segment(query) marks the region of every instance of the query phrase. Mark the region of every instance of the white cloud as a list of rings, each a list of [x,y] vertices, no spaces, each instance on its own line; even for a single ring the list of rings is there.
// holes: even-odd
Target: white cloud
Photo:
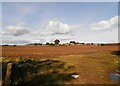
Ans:
[[[63,22],[59,20],[53,20],[55,19],[51,20],[46,23],[44,23],[44,25],[38,29],[37,28],[35,32],[34,30],[31,34],[31,35],[36,37],[34,37],[36,41],[37,40],[39,39],[40,41],[44,41],[44,43],[47,42],[52,42],[56,39],[65,40],[63,41],[73,39],[74,35],[73,37],[73,30],[72,29],[76,26],[68,24]]]
[[[8,26],[4,28],[6,29],[1,32],[2,34],[3,36],[4,34],[4,40],[6,40],[6,38],[9,43],[7,36],[8,38],[8,36],[14,39],[20,38],[19,39],[21,40],[22,38],[32,41],[30,42],[34,42],[34,40],[38,40],[43,43],[50,42],[52,42],[56,39],[65,40],[63,41],[68,40],[69,40],[73,38],[72,33],[72,29],[77,26],[72,25],[74,26],[65,23],[61,21],[57,20],[52,20],[48,21],[44,26],[43,24],[43,27],[38,28],[34,28],[33,30],[28,27],[24,26],[27,24],[23,23],[17,23],[17,24],[13,26]],[[27,35],[27,36],[25,35],[26,33]],[[30,38],[27,38],[28,37]]]
[[[16,40],[20,43],[18,40],[18,39],[21,40],[26,40],[30,42],[36,42],[36,40],[42,43],[51,42],[52,42],[56,39],[60,39],[61,41],[61,43],[68,42],[71,40],[73,40],[81,42],[113,42],[113,41],[117,42],[118,41],[117,26],[116,28],[118,21],[117,22],[118,17],[116,16],[110,19],[105,21],[106,20],[96,23],[92,23],[87,25],[83,24],[71,24],[65,23],[59,20],[51,20],[46,23],[44,23],[44,25],[39,28],[36,28],[32,29],[28,27],[26,27],[24,23],[20,23],[13,26],[7,26],[5,30],[0,33],[4,35],[4,40],[11,40],[12,37],[14,41]],[[99,30],[97,31],[92,31],[94,30]],[[26,41],[22,41],[24,42]],[[101,30],[103,31],[100,31]],[[8,38],[9,37],[11,38]]]
[[[30,33],[30,29],[28,27],[16,25],[17,26],[8,26],[4,29],[6,30],[1,33],[4,35],[9,35],[16,36],[20,36],[25,34],[29,34]]]
[[[67,24],[60,21],[54,20],[50,21],[49,21],[48,25],[46,25],[47,32],[48,31],[52,32],[50,33],[53,34],[66,34],[71,32],[71,28],[70,25]]]
[[[64,35],[73,35],[74,30],[79,29],[85,29],[85,25],[81,24],[73,24],[75,25],[65,23],[59,20],[52,20],[48,21],[48,23],[44,25],[43,24],[43,28],[42,26],[39,32],[37,31],[34,32],[34,34],[40,33],[39,34],[39,35],[44,36],[48,36],[49,35],[51,36],[56,35],[54,36],[58,35],[62,36],[62,35],[66,36]]]
[[[91,27],[92,30],[105,30],[118,25],[118,16],[115,16],[110,19],[109,20],[105,20],[95,23],[92,24]]]

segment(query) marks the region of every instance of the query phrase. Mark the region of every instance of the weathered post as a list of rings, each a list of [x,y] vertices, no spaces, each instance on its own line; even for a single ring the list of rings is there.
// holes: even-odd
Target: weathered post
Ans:
[[[4,86],[10,86],[11,82],[11,74],[13,63],[8,63],[7,66],[6,74]]]
[[[2,86],[2,80],[0,80],[0,86]]]

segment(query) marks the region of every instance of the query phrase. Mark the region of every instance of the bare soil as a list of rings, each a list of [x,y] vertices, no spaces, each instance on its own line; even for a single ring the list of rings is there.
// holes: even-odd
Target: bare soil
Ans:
[[[104,52],[110,52],[116,50],[118,50],[118,46],[112,45],[114,46],[99,46],[87,45],[81,46],[76,45],[74,46],[14,46],[16,47],[12,46],[2,46],[2,56],[5,57],[37,57],[35,58],[40,57],[49,57],[54,56],[69,55],[74,55],[85,54],[89,53]]]

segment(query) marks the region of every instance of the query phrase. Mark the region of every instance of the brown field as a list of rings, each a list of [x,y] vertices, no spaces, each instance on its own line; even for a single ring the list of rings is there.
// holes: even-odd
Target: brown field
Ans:
[[[56,71],[54,67],[49,69],[47,69],[42,73],[46,74],[41,77],[41,74],[40,76],[35,73],[33,74],[34,76],[28,74],[27,76],[26,74],[27,80],[27,81],[31,81],[26,84],[32,84],[36,86],[41,82],[42,83],[55,83],[60,84],[64,82],[66,84],[117,84],[117,82],[115,82],[109,79],[109,74],[115,70],[118,69],[118,56],[111,53],[114,51],[118,50],[118,46],[114,45],[110,46],[99,46],[87,45],[81,46],[76,45],[74,46],[14,46],[3,46],[2,49],[2,57],[4,57],[2,61],[5,63],[10,62],[8,61],[19,62],[24,61],[24,57],[32,58],[32,61],[46,61],[50,60],[64,62],[65,64],[63,68],[64,69],[57,69],[58,73],[55,73],[55,70]],[[70,76],[68,76],[66,75],[71,73],[74,72],[79,73],[80,77],[76,79],[71,79]],[[43,70],[46,66],[44,63],[43,68]],[[66,78],[70,79],[71,80],[66,81]],[[56,66],[56,64],[52,63],[50,63],[54,65],[53,66]],[[15,80],[15,82],[19,82],[16,80]],[[18,57],[22,57],[22,59],[20,58]],[[48,86],[50,85],[46,85],[44,86]],[[39,70],[42,71],[42,69]],[[25,73],[27,72],[25,71],[24,71]],[[46,72],[46,70],[47,71],[47,75]],[[28,69],[29,71],[29,66]],[[46,78],[47,76],[47,80]],[[32,67],[33,69],[33,66]]]
[[[89,53],[104,52],[110,52],[116,50],[118,50],[118,46],[112,45],[114,46],[90,46],[92,45],[79,46],[75,45],[77,46],[14,46],[16,47],[10,46],[3,46],[2,49],[2,56],[5,57],[10,57],[8,56],[13,57],[20,57],[18,56],[22,57],[20,56],[25,57],[49,57],[54,56],[69,55],[74,55],[85,54]]]

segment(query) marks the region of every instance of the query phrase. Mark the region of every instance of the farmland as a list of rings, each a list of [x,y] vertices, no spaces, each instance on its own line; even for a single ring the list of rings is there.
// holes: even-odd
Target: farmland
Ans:
[[[90,53],[103,52],[109,52],[113,51],[118,50],[118,46],[93,46],[89,45],[79,46],[75,45],[77,46],[14,46],[16,47],[12,46],[3,46],[2,49],[2,56],[5,57],[10,57],[8,56],[13,57],[21,57],[19,56],[26,57],[35,57],[33,58],[42,57],[47,57],[56,56],[67,55],[86,54]]]
[[[110,73],[118,68],[118,56],[113,53],[113,51],[117,51],[118,50],[118,46],[114,45],[110,46],[103,46],[85,45],[81,46],[76,45],[74,46],[3,46],[2,49],[3,65],[10,61],[24,65],[22,62],[29,63],[34,66],[30,68],[30,69],[23,68],[25,67],[22,68],[26,70],[23,72],[27,72],[27,74],[25,74],[28,80],[27,80],[23,77],[20,79],[17,78],[13,80],[13,85],[21,85],[21,82],[23,83],[22,85],[30,85],[28,84],[38,85],[40,81],[41,82],[43,86],[48,86],[48,84],[117,84],[117,82],[112,81],[109,79],[109,75]],[[72,73],[76,73],[80,75],[80,77],[76,79],[70,78],[70,76]],[[41,66],[37,66],[38,69],[34,69],[35,66],[36,68],[36,64]],[[5,77],[3,73],[3,82]],[[50,63],[49,64],[49,65],[46,64]],[[23,80],[24,82],[24,83],[22,82]],[[3,70],[4,71],[5,67]],[[37,70],[37,74],[36,72]]]

